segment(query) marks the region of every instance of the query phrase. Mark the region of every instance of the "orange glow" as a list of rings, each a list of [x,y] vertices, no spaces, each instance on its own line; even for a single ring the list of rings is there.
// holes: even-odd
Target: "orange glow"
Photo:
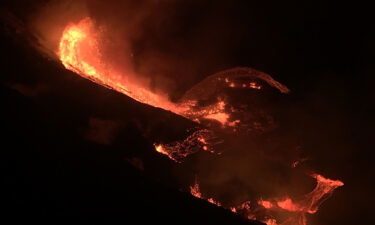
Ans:
[[[167,153],[166,151],[162,145],[153,145],[155,146],[155,150],[160,153],[167,155],[168,155],[168,151]]]
[[[230,114],[226,112],[225,107],[226,107],[226,103],[222,100],[220,100],[215,104],[211,105],[208,109],[204,110],[201,110],[194,113],[197,115],[201,114],[203,118],[213,120],[218,122],[223,126],[228,126],[232,127],[236,125],[236,122],[229,122]]]
[[[209,114],[204,117],[204,118],[209,119],[215,120],[221,123],[222,124],[227,124],[228,122],[229,115],[225,113],[217,113],[213,114]]]
[[[236,128],[242,121],[233,119],[230,108],[225,100],[221,99],[216,99],[213,104],[206,106],[196,107],[198,100],[184,101],[177,103],[170,101],[166,96],[152,92],[150,88],[135,79],[137,76],[131,72],[124,73],[112,69],[108,62],[103,61],[100,47],[101,33],[95,26],[94,22],[89,18],[85,18],[76,24],[69,24],[64,30],[59,44],[58,55],[65,68],[74,72],[85,78],[108,88],[115,90],[132,98],[139,102],[170,111],[196,122],[204,122],[204,120],[211,120],[216,121],[222,125],[221,128],[234,127]],[[275,225],[280,224],[287,225],[306,225],[306,213],[312,214],[316,213],[320,205],[336,188],[344,185],[342,181],[328,179],[318,174],[310,175],[316,180],[317,184],[314,190],[304,196],[298,201],[289,197],[284,197],[272,199],[255,201],[252,205],[248,201],[238,206],[234,206],[227,208],[233,212],[244,214],[247,219],[258,219],[264,222],[268,225]],[[211,143],[214,136],[212,131],[205,129],[201,129],[192,134],[184,140],[175,142],[167,145],[159,144],[154,145],[156,151],[167,156],[171,159],[177,162],[188,155],[201,150],[213,152]],[[264,218],[257,217],[257,212],[262,210],[267,212],[271,216],[273,212],[284,212],[291,216],[285,221],[279,221],[271,217]],[[240,83],[235,83],[227,78],[221,78],[221,81],[225,81],[225,87],[243,87],[255,89],[263,88],[255,82]],[[201,199],[205,199],[209,202],[218,206],[222,206],[222,204],[212,198],[204,198],[200,190],[197,181],[190,189],[190,193],[194,196]],[[289,91],[286,87],[275,81],[268,75],[261,74],[259,77],[263,77],[269,84],[279,89],[283,94]],[[298,166],[295,162],[293,167]],[[221,74],[216,75],[220,78]]]
[[[102,85],[120,92],[140,102],[175,112],[180,114],[183,109],[176,106],[165,98],[150,91],[142,85],[132,81],[129,77],[135,77],[134,74],[123,75],[118,72],[111,69],[109,65],[102,61],[101,56],[99,43],[98,41],[100,34],[95,28],[93,23],[90,18],[85,18],[77,24],[71,24],[66,27],[60,41],[58,54],[62,63],[67,69],[71,70],[84,77]]]
[[[157,152],[167,156],[171,159],[176,162],[180,162],[174,157],[173,152],[169,151],[167,147],[162,145],[163,144],[154,144],[155,149]]]
[[[237,209],[234,207],[230,207],[230,209],[233,213],[237,213]]]
[[[221,203],[217,201],[216,202],[213,198],[209,198],[208,200],[207,198],[207,201],[215,205],[220,206],[221,206]]]
[[[301,206],[297,206],[295,203],[294,204],[290,198],[285,198],[287,199],[283,200],[277,202],[277,206],[281,208],[282,209],[292,212],[301,211],[303,211],[303,208]]]
[[[307,225],[306,213],[313,214],[317,212],[318,208],[323,201],[327,199],[327,198],[336,188],[344,185],[342,181],[337,180],[333,180],[326,178],[321,175],[317,174],[313,174],[310,176],[316,179],[317,184],[313,191],[307,194],[303,198],[298,201],[295,201],[289,197],[287,197],[282,200],[275,201],[276,205],[269,201],[259,201],[259,204],[268,209],[272,210],[285,211],[295,213],[287,220],[285,224],[298,225]]]
[[[264,221],[267,225],[278,225],[275,219],[268,219]]]
[[[194,121],[201,121],[203,118],[216,121],[220,123],[224,126],[236,126],[235,122],[229,122],[230,115],[225,108],[226,103],[220,100],[216,103],[200,109],[194,108],[196,101],[186,101],[178,103],[171,102],[166,96],[152,92],[147,86],[136,80],[137,76],[131,72],[124,73],[113,69],[106,61],[102,59],[100,42],[101,40],[102,30],[97,29],[93,21],[89,18],[85,18],[76,24],[70,24],[64,29],[57,54],[65,68],[69,69],[85,78],[89,79],[108,88],[113,89],[130,97],[142,103],[161,108],[170,111]]]
[[[97,29],[93,21],[89,18],[85,18],[76,24],[69,24],[64,30],[59,44],[59,48],[57,53],[64,67],[78,74],[83,77],[108,88],[115,90],[132,98],[139,102],[170,111],[196,122],[200,122],[203,118],[219,122],[223,127],[230,126],[235,126],[236,122],[229,122],[230,115],[225,110],[226,103],[220,99],[214,104],[201,108],[194,108],[197,101],[185,101],[181,103],[174,103],[162,95],[154,93],[145,85],[135,79],[136,75],[130,72],[124,74],[111,68],[111,65],[102,59],[100,45],[102,30]],[[177,144],[175,148],[170,146],[156,145],[155,150],[160,153],[165,155],[178,162],[177,158],[182,158],[195,151],[195,150],[178,153],[182,147]],[[200,150],[210,151],[212,150],[208,144],[204,142],[204,146],[201,146]],[[194,134],[194,138],[202,137],[202,135]],[[186,142],[194,142],[190,139]]]
[[[249,219],[255,219],[265,223],[268,225],[307,225],[306,213],[313,214],[317,211],[320,204],[338,187],[344,185],[342,181],[329,179],[317,174],[310,175],[317,180],[317,184],[314,190],[304,196],[298,201],[294,201],[291,197],[286,197],[281,200],[274,200],[276,199],[266,200],[261,199],[256,203],[268,212],[268,218],[258,217],[257,212],[259,211],[257,207],[253,207],[248,200],[238,206],[232,206],[227,208],[234,213],[239,213],[246,216]],[[197,182],[191,187],[191,194],[196,197],[203,199],[199,186]],[[276,219],[272,218],[273,212],[276,212],[280,213],[285,212],[289,217],[283,221],[280,222]],[[209,197],[207,201],[216,205],[221,206],[220,203]]]
[[[130,70],[126,72],[113,69],[109,63],[102,58],[101,50],[101,42],[103,38],[103,29],[97,28],[92,20],[88,17],[75,24],[69,24],[64,30],[59,43],[59,48],[57,53],[63,65],[68,69],[94,82],[124,94],[142,103],[161,108],[175,113],[196,122],[201,122],[205,119],[219,122],[223,128],[230,127],[237,127],[241,121],[237,120],[231,121],[232,111],[228,110],[225,101],[219,99],[210,105],[202,107],[197,107],[198,99],[185,99],[177,103],[171,101],[164,95],[155,93],[145,84],[136,79],[137,75]],[[278,89],[283,93],[290,92],[287,88],[273,79],[269,75],[254,71],[248,68],[236,68],[232,70],[224,71],[208,77],[212,79],[218,78],[214,82],[219,82],[224,81],[232,87],[248,87],[258,89],[262,87],[255,82],[245,83],[232,82],[230,78],[224,77],[223,73],[233,74],[231,76],[246,76],[250,77],[254,76],[259,79],[263,79],[272,86]],[[244,75],[237,75],[242,73]],[[198,98],[202,96],[195,96]]]
[[[204,144],[207,144],[206,140],[204,138],[200,137],[199,139],[198,137],[198,141],[199,141]]]
[[[249,85],[250,88],[257,89],[261,89],[261,86],[254,82],[250,82]]]
[[[216,202],[213,198],[209,198],[207,199],[203,198],[198,182],[196,181],[194,185],[192,186],[190,186],[190,192],[194,197],[207,200],[209,203],[219,206],[221,206],[221,203],[217,201]]]
[[[264,208],[269,209],[273,207],[273,204],[269,201],[264,200],[260,200],[259,199],[258,204],[263,206]]]
[[[192,186],[190,188],[190,192],[194,197],[198,198],[202,198],[202,195],[200,191],[199,184],[197,182]]]
[[[337,188],[344,185],[343,181],[337,180],[333,180],[326,178],[321,175],[317,174],[312,174],[311,176],[316,179],[317,183],[317,185],[313,191],[306,195],[307,202],[309,206],[307,212],[311,214],[312,214],[316,213],[319,207],[327,197],[329,197],[332,192]]]

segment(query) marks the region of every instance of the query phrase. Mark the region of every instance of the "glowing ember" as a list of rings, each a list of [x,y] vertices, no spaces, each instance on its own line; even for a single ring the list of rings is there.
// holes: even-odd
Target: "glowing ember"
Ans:
[[[209,198],[207,199],[203,198],[202,194],[200,190],[200,189],[199,185],[196,179],[194,186],[190,186],[190,192],[194,197],[207,200],[209,203],[219,206],[221,206],[221,203],[217,201],[216,202],[213,198]]]
[[[270,201],[260,200],[258,202],[259,206],[260,205],[267,209],[269,209],[273,207],[273,205]]]
[[[261,89],[261,86],[254,82],[250,82],[249,87],[255,89]]]
[[[198,151],[202,150],[214,153],[213,146],[219,143],[212,131],[206,129],[202,129],[194,132],[183,140],[170,143],[166,144],[155,144],[155,150],[158,152],[168,156],[171,159],[177,162],[181,162],[185,157]]]
[[[158,152],[167,156],[173,160],[176,160],[167,152],[169,151],[166,151],[164,147],[162,146],[164,145],[158,144],[154,144],[155,150]]]
[[[199,185],[196,181],[194,185],[190,187],[190,192],[194,197],[198,198],[202,198],[202,195],[200,191]]]

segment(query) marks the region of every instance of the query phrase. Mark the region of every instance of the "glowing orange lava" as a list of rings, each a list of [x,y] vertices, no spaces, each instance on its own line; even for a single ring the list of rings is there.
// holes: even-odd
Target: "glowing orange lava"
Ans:
[[[175,161],[176,161],[170,153],[165,149],[163,145],[159,144],[154,144],[155,150],[158,152],[167,156],[171,159]]]
[[[267,209],[269,209],[273,207],[273,204],[269,201],[263,200],[259,200],[258,203],[260,205]]]
[[[316,178],[317,184],[313,191],[307,194],[299,201],[295,201],[289,197],[285,197],[280,200],[275,199],[265,200],[260,199],[258,202],[258,206],[252,206],[249,201],[247,201],[238,206],[233,206],[227,208],[235,213],[239,213],[246,216],[249,219],[255,219],[263,222],[269,225],[307,225],[306,213],[312,214],[316,213],[320,204],[329,197],[336,188],[344,185],[342,181],[329,179],[317,174],[312,174],[311,177]],[[218,206],[222,206],[221,203],[211,198],[204,198],[200,190],[197,180],[194,185],[189,188],[192,195],[198,198],[205,199],[209,202]],[[282,213],[284,212],[289,214],[288,218],[280,222],[273,218],[269,218],[274,212]],[[259,211],[259,207],[263,207],[268,212],[269,216],[265,218],[260,217],[257,215]]]
[[[178,107],[169,101],[165,97],[155,94],[140,84],[130,80],[129,77],[132,74],[124,75],[111,69],[106,63],[102,61],[98,41],[100,33],[95,28],[93,23],[90,18],[86,18],[75,24],[71,24],[66,27],[60,41],[58,54],[62,63],[66,68],[75,72],[84,77],[102,85],[120,92],[140,102],[175,112],[180,114],[183,109],[182,107]]]
[[[224,128],[230,127],[235,129],[242,121],[232,118],[232,111],[228,109],[228,104],[222,99],[218,99],[212,104],[201,106],[197,104],[197,98],[215,93],[214,87],[206,89],[204,85],[208,84],[212,87],[218,86],[222,83],[228,88],[251,88],[253,92],[263,88],[258,82],[236,83],[234,78],[240,78],[244,76],[263,80],[283,93],[289,92],[288,88],[274,80],[269,75],[246,68],[237,68],[212,75],[190,89],[178,103],[172,102],[166,97],[155,93],[143,83],[137,81],[135,74],[125,74],[115,70],[109,64],[102,60],[100,45],[101,33],[90,18],[86,18],[75,24],[69,24],[64,30],[59,44],[58,55],[63,65],[68,69],[94,82],[124,94],[142,103],[170,111],[196,122],[201,122],[205,120],[212,120],[218,122]],[[344,185],[341,181],[328,179],[318,174],[310,175],[317,181],[317,185],[313,191],[303,196],[302,200],[297,201],[289,197],[276,199],[260,200],[252,205],[248,201],[238,206],[227,207],[233,212],[239,213],[249,219],[258,219],[270,225],[306,225],[306,213],[312,214],[316,212],[323,201],[338,187]],[[184,140],[168,144],[154,144],[155,150],[178,162],[188,155],[201,150],[212,152],[211,145],[215,136],[211,130],[201,129],[191,134]],[[285,221],[279,221],[271,216],[260,218],[257,214],[259,209],[266,210],[270,215],[274,212],[288,212],[291,216]],[[197,182],[190,189],[191,195],[222,207],[221,203],[211,198],[204,198]],[[297,163],[291,165],[295,167]]]
[[[193,186],[190,186],[190,193],[195,197],[200,199],[204,199],[208,201],[209,203],[219,206],[221,206],[221,203],[217,201],[216,201],[212,198],[204,198],[201,193],[200,188],[198,183],[197,180]]]
[[[242,123],[240,119],[232,117],[235,113],[225,100],[219,98],[215,101],[206,105],[199,105],[199,98],[205,98],[212,93],[212,88],[207,89],[204,85],[208,83],[213,87],[219,87],[225,85],[230,82],[237,82],[235,86],[239,88],[246,88],[261,89],[261,86],[254,82],[240,82],[235,79],[245,77],[253,79],[261,79],[278,89],[283,93],[287,93],[289,91],[286,87],[274,80],[268,75],[258,71],[248,68],[236,68],[221,72],[210,76],[192,88],[177,102],[173,102],[168,99],[166,95],[156,94],[147,85],[137,80],[137,76],[132,72],[116,71],[109,62],[103,59],[101,48],[101,40],[105,39],[103,35],[105,29],[97,28],[92,20],[88,17],[75,24],[70,24],[64,29],[57,53],[63,65],[68,69],[96,83],[124,94],[142,103],[167,110],[199,123],[209,126],[216,126],[206,121],[215,121],[221,125],[221,129],[225,129],[230,128],[230,131],[238,131],[240,127],[255,126],[256,123],[250,123],[246,124]],[[163,146],[163,153],[160,146],[156,151],[167,155],[173,159],[181,158],[197,151],[184,151],[179,157],[174,148],[170,146]],[[205,151],[214,152],[209,144],[206,144],[199,149]],[[176,143],[179,150],[183,144]],[[194,143],[191,139],[189,143]]]
[[[69,24],[65,29],[59,44],[58,56],[63,64],[66,68],[75,72],[84,77],[102,85],[122,93],[142,103],[167,110],[196,121],[200,118],[215,120],[224,125],[230,125],[228,122],[229,115],[225,111],[225,102],[221,101],[204,109],[193,109],[194,104],[185,102],[177,104],[169,101],[167,97],[154,93],[143,84],[136,82],[128,77],[135,77],[134,74],[123,74],[110,68],[110,65],[106,64],[101,58],[100,45],[100,33],[95,27],[93,22],[90,18],[86,18],[75,24]]]

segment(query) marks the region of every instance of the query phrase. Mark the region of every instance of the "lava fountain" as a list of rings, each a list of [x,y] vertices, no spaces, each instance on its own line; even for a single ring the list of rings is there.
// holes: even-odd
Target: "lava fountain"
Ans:
[[[61,61],[66,68],[75,72],[84,77],[102,85],[122,93],[142,103],[148,104],[153,106],[158,107],[178,113],[183,109],[170,102],[165,98],[159,95],[153,93],[142,86],[133,82],[128,79],[129,75],[125,76],[114,70],[108,67],[106,63],[102,61],[100,51],[98,44],[98,37],[101,33],[96,30],[92,21],[90,18],[86,18],[75,24],[71,24],[66,27],[63,33],[59,46],[58,54]]]

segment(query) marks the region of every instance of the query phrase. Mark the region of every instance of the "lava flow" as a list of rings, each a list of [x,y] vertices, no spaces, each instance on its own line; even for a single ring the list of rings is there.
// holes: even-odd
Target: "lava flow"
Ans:
[[[256,203],[252,204],[249,200],[238,206],[231,206],[227,208],[235,213],[239,213],[249,219],[255,219],[263,222],[269,225],[307,225],[306,213],[311,214],[316,213],[321,203],[329,197],[336,188],[344,185],[342,181],[328,179],[318,174],[312,174],[311,176],[316,180],[317,184],[313,191],[305,195],[300,199],[298,201],[286,196],[282,198],[265,200],[259,199]],[[194,185],[190,187],[190,193],[197,198],[204,199],[213,204],[218,206],[222,206],[222,204],[212,198],[205,198],[202,194],[197,180]],[[289,213],[288,217],[280,222],[279,219],[272,217],[273,212],[282,213]],[[267,211],[266,216],[264,216],[264,211]]]
[[[60,41],[58,54],[62,63],[66,68],[75,72],[84,77],[102,85],[120,92],[142,103],[148,104],[153,106],[158,107],[178,113],[182,110],[162,96],[153,93],[139,84],[130,81],[129,76],[125,76],[116,71],[111,69],[107,64],[102,61],[98,41],[100,32],[96,31],[93,23],[90,18],[86,18],[75,24],[71,24],[66,27]]]
[[[274,80],[271,76],[256,70],[248,68],[236,68],[224,71],[210,76],[192,88],[177,102],[172,102],[165,96],[154,93],[145,85],[135,81],[135,74],[123,74],[111,68],[110,65],[102,60],[100,45],[101,36],[102,31],[94,26],[93,21],[89,18],[85,18],[76,24],[69,24],[63,32],[59,45],[58,55],[61,61],[66,68],[75,72],[84,77],[102,85],[122,93],[142,103],[161,108],[173,112],[196,122],[201,122],[207,120],[215,121],[223,127],[236,127],[241,121],[232,117],[236,110],[230,108],[224,99],[216,98],[208,104],[200,104],[200,100],[207,100],[207,98],[214,94],[217,89],[221,87],[238,88],[260,90],[262,87],[253,80],[259,79],[278,89],[281,93],[286,93],[289,91],[285,86]],[[252,81],[239,81],[244,78],[248,78]]]
[[[135,77],[131,74],[122,74],[112,69],[101,59],[100,48],[98,41],[100,38],[100,32],[96,30],[92,21],[90,18],[86,18],[75,24],[71,24],[66,27],[63,33],[59,46],[58,54],[63,64],[66,68],[75,72],[84,77],[102,85],[120,92],[142,103],[168,110],[188,118],[193,118],[203,117],[218,121],[225,125],[229,116],[224,112],[224,102],[220,102],[204,109],[196,110],[191,110],[196,104],[192,101],[187,101],[177,104],[170,101],[165,97],[154,93],[143,85],[139,84],[133,80],[129,79],[130,76]]]
[[[186,92],[178,102],[172,102],[165,96],[154,93],[145,85],[136,81],[134,74],[124,74],[117,71],[102,59],[100,42],[103,30],[96,28],[93,21],[88,17],[75,24],[70,24],[64,29],[57,53],[61,61],[66,68],[92,81],[122,93],[142,103],[161,108],[175,113],[191,120],[209,127],[219,125],[220,129],[226,129],[231,132],[249,130],[251,125],[257,122],[242,121],[241,116],[242,112],[228,105],[225,98],[220,98],[215,95],[218,89],[225,87],[232,88],[239,88],[259,90],[263,88],[253,80],[259,79],[278,89],[281,93],[287,93],[289,90],[283,85],[272,79],[272,77],[259,71],[248,68],[237,68],[221,72],[210,76]],[[197,148],[190,148],[192,151],[180,151],[183,149],[179,147],[177,152],[176,147],[164,146],[158,142],[155,150],[166,155],[173,160],[177,161],[197,151]],[[197,138],[202,138],[199,140],[214,138],[208,134],[207,130],[203,130],[199,132],[192,134],[189,140],[197,139],[200,147],[198,149],[211,151],[210,142],[202,145]],[[173,143],[176,146],[185,146],[189,143],[185,141]],[[250,81],[240,81],[244,78],[250,79]],[[204,133],[206,137],[199,136]],[[252,127],[256,130],[256,125]]]
[[[168,110],[197,122],[203,118],[217,121],[224,126],[232,124],[228,122],[229,115],[225,111],[225,103],[220,101],[211,105],[194,109],[196,102],[193,100],[187,100],[181,103],[174,103],[170,101],[165,97],[154,93],[143,85],[134,81],[128,77],[136,77],[132,74],[122,74],[115,70],[110,68],[110,66],[104,62],[101,57],[99,42],[101,32],[95,29],[93,21],[89,18],[85,18],[76,24],[69,24],[65,29],[59,44],[59,49],[57,53],[61,61],[66,68],[86,78],[104,86],[115,90],[128,96],[142,103]],[[182,151],[182,147],[175,151],[176,147],[172,149],[171,145],[165,146],[161,144],[155,144],[155,150],[166,155],[173,160],[177,161],[192,153],[196,152],[198,148],[190,149],[193,151]],[[193,134],[189,140],[198,138],[199,134],[207,133],[205,129]],[[201,146],[201,149],[206,150],[211,148],[207,145]],[[186,141],[183,143],[175,143],[176,146],[186,145]]]
[[[222,89],[246,89],[257,92],[263,89],[263,84],[268,85],[283,93],[288,93],[289,89],[275,80],[270,76],[259,71],[248,68],[236,68],[220,72],[208,77],[189,90],[176,102],[172,102],[165,96],[155,93],[145,85],[135,79],[135,75],[131,73],[125,74],[115,70],[102,58],[100,44],[102,30],[95,27],[94,22],[88,17],[75,24],[69,24],[64,30],[59,44],[58,55],[63,65],[68,69],[96,83],[124,94],[142,103],[167,110],[201,124],[207,128],[201,128],[193,132],[184,140],[166,144],[160,143],[155,143],[155,150],[160,153],[166,155],[171,159],[177,162],[181,161],[187,156],[198,151],[216,152],[212,147],[220,141],[213,132],[218,130],[231,134],[266,130],[268,126],[272,126],[272,121],[261,112],[248,116],[243,107],[239,109],[231,105],[224,95],[218,95]],[[271,225],[306,225],[306,214],[312,214],[316,212],[320,204],[338,187],[343,185],[342,181],[328,179],[318,174],[312,174],[317,183],[316,188],[299,200],[295,200],[288,197],[264,200],[260,199],[255,203],[247,201],[239,206],[229,206],[228,209],[249,219],[256,219]],[[191,187],[191,194],[196,197],[204,199],[218,206],[223,205],[212,198],[204,198],[197,183]],[[292,215],[282,221],[272,216],[275,213],[288,213]],[[266,216],[258,214],[267,211]],[[259,121],[266,121],[262,125]]]

